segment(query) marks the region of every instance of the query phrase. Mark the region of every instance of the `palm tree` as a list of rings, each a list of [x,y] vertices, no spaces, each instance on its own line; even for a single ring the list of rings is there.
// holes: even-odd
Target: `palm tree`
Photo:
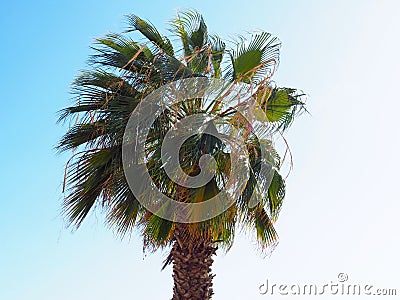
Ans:
[[[275,150],[273,142],[250,131],[245,140],[249,164],[249,176],[240,195],[228,209],[213,218],[193,223],[181,223],[163,218],[147,209],[130,190],[123,168],[122,151],[125,127],[132,112],[145,97],[161,87],[180,79],[201,77],[222,79],[231,83],[242,82],[256,86],[254,96],[264,113],[272,131],[282,134],[289,126],[296,115],[304,109],[301,93],[294,89],[277,87],[270,80],[278,63],[280,44],[279,40],[267,32],[256,32],[247,39],[241,36],[229,42],[230,48],[219,36],[209,34],[202,15],[195,11],[180,12],[169,24],[172,40],[162,34],[151,24],[135,15],[127,15],[128,29],[122,34],[110,34],[96,40],[93,47],[94,53],[90,58],[88,70],[79,74],[73,83],[74,105],[61,110],[59,121],[73,121],[57,146],[58,151],[73,151],[72,157],[65,166],[63,210],[71,226],[79,227],[93,207],[100,206],[106,213],[106,223],[122,236],[129,235],[135,227],[143,238],[144,248],[153,251],[166,248],[170,250],[164,266],[173,263],[174,286],[172,299],[209,299],[213,296],[211,266],[218,246],[228,251],[234,240],[235,230],[244,228],[254,233],[262,251],[270,249],[277,243],[277,234],[273,226],[278,216],[285,194],[285,181],[279,170],[283,161]],[[193,176],[199,173],[199,158],[204,154],[211,154],[217,163],[216,174],[204,187],[186,188],[173,182],[163,169],[161,158],[161,145],[166,132],[176,120],[200,112],[217,114],[233,124],[232,120],[239,120],[240,112],[234,108],[223,112],[215,102],[205,107],[200,98],[186,100],[166,109],[154,122],[146,139],[147,169],[153,181],[160,190],[169,197],[182,202],[203,202],[220,193],[231,168],[230,154],[225,145],[217,137],[204,133],[190,137],[181,148],[179,155],[182,168],[187,174]],[[274,168],[272,177],[268,178],[261,170],[261,144],[266,145]],[[258,203],[254,206],[248,203],[255,194]],[[140,39],[134,40],[129,36],[134,32],[141,35]],[[242,126],[248,121],[242,121],[233,126]]]

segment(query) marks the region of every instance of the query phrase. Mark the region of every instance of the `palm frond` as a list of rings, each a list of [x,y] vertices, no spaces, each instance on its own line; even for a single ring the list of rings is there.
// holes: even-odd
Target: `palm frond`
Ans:
[[[147,39],[155,44],[159,49],[163,51],[170,56],[174,56],[174,50],[171,41],[166,37],[161,35],[158,31],[153,25],[146,21],[133,14],[127,15],[128,26],[129,24],[127,32],[138,31],[144,35]]]
[[[96,51],[96,54],[92,55],[89,60],[89,64],[104,66],[136,72],[142,73],[151,67],[152,62],[154,55],[146,45],[141,45],[129,38],[120,34],[109,34],[104,37],[97,39],[95,45],[92,49]],[[133,61],[132,58],[136,58]]]
[[[212,51],[211,55],[211,59],[214,72],[213,76],[216,78],[220,78],[222,74],[221,67],[221,65],[225,51],[226,45],[221,38],[217,35],[211,35],[210,38],[211,47]]]
[[[177,14],[176,18],[170,22],[171,31],[179,37],[181,41],[184,59],[188,67],[190,67],[195,73],[204,72],[209,69],[210,45],[207,28],[203,16],[195,10],[188,10]]]
[[[273,37],[270,33],[264,32],[253,35],[249,41],[242,38],[236,42],[236,48],[228,51],[230,57],[231,63],[226,70],[227,72],[228,79],[233,80],[239,79],[244,82],[255,82],[260,81],[264,78],[272,76],[279,62],[279,52],[281,44],[277,37]]]
[[[256,229],[257,238],[262,248],[267,248],[273,246],[278,241],[278,236],[273,225],[273,224],[264,208],[260,207],[257,207],[254,212],[254,225]]]
[[[256,96],[258,102],[265,113],[268,121],[278,130],[286,130],[292,123],[296,115],[300,114],[301,112],[305,111],[305,104],[303,99],[305,94],[301,93],[295,89],[291,88],[276,88],[262,87]]]
[[[132,232],[136,224],[136,220],[141,217],[139,216],[143,210],[139,201],[135,198],[128,185],[125,178],[123,172],[117,174],[114,179],[112,187],[113,189],[113,196],[110,202],[107,217],[107,221],[110,227],[114,228],[119,235],[123,237],[127,234]]]
[[[103,206],[112,196],[112,191],[110,188],[110,184],[117,171],[120,170],[121,159],[121,154],[117,146],[110,148],[105,148],[92,152],[85,152],[70,165],[67,171],[67,175],[66,179],[68,188],[64,203],[64,210],[66,215],[69,219],[69,222],[79,227],[96,202]]]

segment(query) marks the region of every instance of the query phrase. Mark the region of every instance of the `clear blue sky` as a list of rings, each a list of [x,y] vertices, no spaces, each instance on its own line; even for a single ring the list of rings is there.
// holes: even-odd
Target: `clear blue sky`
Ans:
[[[77,233],[65,228],[60,213],[63,166],[68,156],[55,154],[53,147],[66,128],[55,124],[57,111],[69,104],[69,85],[79,70],[84,68],[93,39],[111,31],[123,31],[123,14],[134,13],[150,20],[162,30],[178,8],[195,8],[204,14],[210,31],[226,36],[255,29],[267,30],[280,37],[283,43],[280,67],[275,78],[279,85],[299,87],[309,94],[308,107],[313,116],[304,115],[295,123],[288,136],[295,159],[295,168],[288,181],[287,198],[277,227],[282,241],[270,258],[263,259],[249,240],[240,235],[231,252],[216,259],[215,299],[262,299],[267,297],[258,294],[258,286],[268,278],[280,282],[316,282],[335,280],[338,273],[346,272],[352,280],[400,290],[399,198],[399,97],[398,90],[400,41],[399,2],[394,0],[312,1],[212,1],[15,1],[2,1],[0,22],[1,38],[0,56],[1,112],[0,235],[0,298],[9,300],[168,299],[172,291],[171,269],[160,271],[165,252],[144,257],[139,239],[135,236],[129,241],[120,241],[104,228],[101,213],[93,214]]]

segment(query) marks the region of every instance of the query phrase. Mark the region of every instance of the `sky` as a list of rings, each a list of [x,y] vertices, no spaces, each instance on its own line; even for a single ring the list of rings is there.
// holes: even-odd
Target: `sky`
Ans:
[[[294,169],[287,181],[287,196],[276,227],[281,241],[271,256],[260,256],[252,240],[241,234],[237,238],[232,250],[226,254],[219,252],[213,267],[215,299],[284,299],[290,296],[259,294],[259,286],[267,281],[279,284],[326,283],[337,280],[338,273],[348,274],[348,282],[372,285],[377,288],[395,288],[400,295],[400,241],[399,150],[400,146],[398,116],[400,105],[398,93],[400,40],[400,3],[395,0],[310,1],[153,1],[1,1],[0,33],[1,85],[0,151],[2,171],[0,175],[0,299],[14,300],[169,299],[172,294],[171,268],[160,270],[167,253],[143,254],[141,240],[135,235],[129,240],[120,240],[105,226],[101,211],[92,214],[78,231],[66,227],[61,215],[63,167],[69,154],[57,155],[53,148],[67,127],[56,124],[57,111],[71,103],[70,84],[79,71],[84,68],[93,40],[109,32],[120,32],[124,29],[123,16],[131,12],[148,19],[162,30],[178,9],[195,8],[204,15],[210,31],[225,37],[260,29],[270,32],[279,37],[283,43],[280,65],[274,79],[279,85],[299,88],[308,95],[307,106],[310,113],[298,118],[286,136],[294,156]],[[350,299],[354,297],[324,295],[324,299]]]

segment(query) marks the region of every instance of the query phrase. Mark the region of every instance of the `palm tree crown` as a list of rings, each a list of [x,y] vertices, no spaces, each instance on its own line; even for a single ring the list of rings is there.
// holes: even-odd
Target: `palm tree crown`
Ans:
[[[131,113],[144,98],[162,86],[180,79],[200,77],[219,78],[232,83],[242,82],[256,86],[254,96],[266,116],[272,131],[281,133],[287,129],[296,115],[304,109],[303,95],[295,89],[278,87],[271,83],[271,77],[274,73],[279,60],[280,41],[267,32],[258,32],[248,38],[240,37],[226,44],[219,36],[209,34],[202,15],[194,11],[180,12],[169,24],[172,39],[163,35],[150,23],[134,15],[127,16],[128,28],[123,34],[110,34],[96,40],[93,47],[94,53],[89,60],[89,68],[78,76],[73,83],[74,105],[61,110],[60,121],[71,120],[71,125],[56,147],[60,151],[74,151],[66,166],[64,211],[71,224],[79,227],[92,208],[99,206],[105,210],[107,223],[123,236],[137,227],[143,237],[145,248],[152,250],[176,244],[179,249],[198,240],[206,240],[229,249],[234,239],[235,229],[244,228],[255,233],[260,246],[265,250],[276,243],[277,237],[273,224],[277,219],[285,194],[285,182],[279,171],[282,161],[275,149],[272,141],[249,132],[245,142],[249,157],[250,171],[249,179],[241,194],[227,210],[217,216],[205,221],[188,224],[182,224],[161,218],[147,210],[138,200],[130,190],[123,171],[122,150],[124,131]],[[211,198],[220,192],[229,173],[232,161],[225,145],[214,136],[203,134],[193,136],[184,143],[179,154],[182,169],[191,176],[199,172],[199,158],[206,153],[212,155],[217,163],[216,174],[210,182],[200,188],[184,188],[174,183],[163,169],[161,158],[161,144],[166,133],[176,121],[190,115],[201,112],[218,114],[231,122],[241,115],[234,109],[223,113],[215,102],[205,107],[200,98],[183,101],[165,110],[154,122],[146,139],[147,169],[154,183],[165,194],[178,201],[201,202]],[[260,169],[260,143],[269,150],[270,160],[274,167],[272,179],[265,178]],[[252,195],[256,195],[259,203],[253,207],[249,204]],[[132,32],[140,32],[141,38],[135,40],[130,37]],[[167,263],[180,258],[169,256]],[[179,284],[174,293],[183,293]],[[187,299],[182,296],[177,296],[173,299]]]

